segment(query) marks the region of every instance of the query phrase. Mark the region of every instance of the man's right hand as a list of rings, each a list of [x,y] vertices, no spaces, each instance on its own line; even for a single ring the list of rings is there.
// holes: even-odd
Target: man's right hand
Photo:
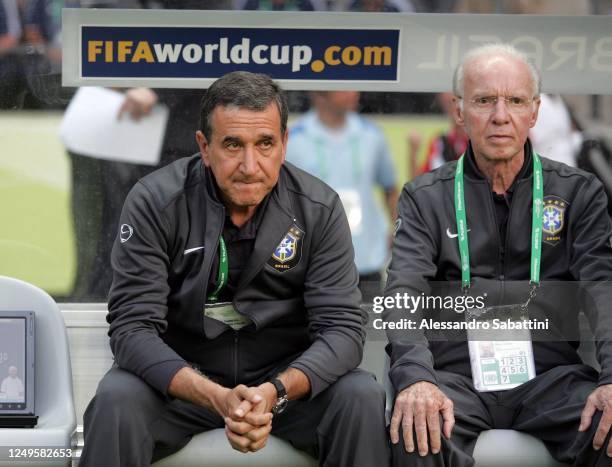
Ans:
[[[269,436],[272,426],[272,414],[268,409],[268,403],[265,395],[261,394],[258,388],[250,388],[242,384],[232,389],[223,388],[217,394],[213,401],[213,406],[223,417],[226,425],[225,429],[228,440],[233,448],[242,452],[254,452],[264,447]]]
[[[413,384],[401,391],[396,398],[390,426],[390,436],[393,444],[397,444],[399,440],[399,427],[402,427],[405,447],[407,452],[411,453],[415,451],[413,429],[416,433],[417,444],[419,455],[426,456],[430,447],[433,454],[437,454],[441,448],[441,432],[449,440],[454,423],[453,402],[435,385],[428,382],[422,381]],[[440,413],[444,423],[441,431],[440,427]]]
[[[254,406],[250,412],[245,415],[243,421],[237,421],[228,417],[224,419],[226,424],[225,429],[226,435],[232,447],[237,450],[243,452],[255,452],[263,448],[266,444],[272,429],[272,412],[266,412],[266,403],[263,401]]]
[[[154,106],[158,101],[158,96],[152,89],[140,87],[142,88],[130,88],[125,94],[125,99],[120,108],[118,117],[119,121],[125,113],[129,114],[133,120],[137,121],[150,114]]]
[[[244,418],[246,414],[250,412],[253,406],[259,403],[263,400],[260,394],[245,385],[239,385],[232,389],[220,386],[216,392],[212,395],[211,400],[214,409],[224,418],[228,417],[235,420],[240,421]]]
[[[244,385],[239,385],[232,389],[224,387],[203,376],[190,367],[183,367],[175,374],[168,387],[168,392],[171,396],[209,408],[219,414],[224,420],[228,439],[233,448],[243,452],[259,450],[264,447],[271,429],[272,414],[271,407],[276,396],[275,388],[269,384],[250,388]]]

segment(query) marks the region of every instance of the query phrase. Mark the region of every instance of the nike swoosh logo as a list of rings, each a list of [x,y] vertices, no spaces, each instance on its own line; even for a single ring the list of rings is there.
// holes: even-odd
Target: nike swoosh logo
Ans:
[[[458,233],[455,234],[451,233],[450,228],[447,228],[446,233],[446,234],[449,238],[453,239],[458,237]],[[470,229],[466,230],[469,232],[472,230]]]
[[[186,255],[205,248],[203,247],[205,246],[199,246],[201,247],[197,247],[184,250],[184,255]]]

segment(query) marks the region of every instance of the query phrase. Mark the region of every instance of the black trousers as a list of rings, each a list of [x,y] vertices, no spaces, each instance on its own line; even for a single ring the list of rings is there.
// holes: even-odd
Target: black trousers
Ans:
[[[192,435],[212,429],[224,427],[223,419],[211,410],[180,400],[169,401],[132,373],[113,367],[103,378],[84,415],[85,433],[85,444],[79,465],[86,467],[135,467],[146,466],[175,452],[188,443]],[[366,467],[377,467],[389,465],[390,453],[385,427],[385,392],[370,373],[357,369],[344,376],[312,400],[290,402],[286,410],[273,419],[272,434],[288,441],[298,448],[308,452],[318,459],[321,466]],[[232,449],[228,442],[227,449]]]
[[[419,456],[418,452],[406,453],[401,435],[399,444],[392,446],[393,466],[442,467],[465,467],[474,465],[473,453],[479,432],[490,429],[513,429],[530,434],[542,440],[555,459],[579,467],[595,467],[612,466],[612,460],[606,456],[606,447],[610,437],[609,433],[603,448],[596,452],[592,447],[592,441],[602,413],[597,412],[588,431],[579,433],[580,416],[588,396],[596,387],[598,372],[585,365],[569,365],[555,368],[512,390],[495,392],[479,392],[474,389],[471,379],[461,375],[444,371],[437,371],[441,390],[453,401],[456,422],[450,440],[442,439],[442,450],[436,455]]]

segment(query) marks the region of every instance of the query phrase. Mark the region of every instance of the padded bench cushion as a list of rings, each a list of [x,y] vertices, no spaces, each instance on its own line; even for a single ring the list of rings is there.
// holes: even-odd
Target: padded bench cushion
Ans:
[[[527,434],[511,430],[489,430],[481,433],[477,442],[474,452],[474,456],[476,460],[476,467],[514,467],[518,466],[541,467],[566,467],[567,465],[555,461],[551,456],[543,443],[539,440]]]
[[[222,429],[218,429],[196,435],[188,445],[180,451],[154,464],[154,467],[199,467],[203,465],[210,467],[230,467],[234,466],[265,467],[317,467],[317,462],[305,453],[292,448],[290,444],[278,438],[271,437],[263,450],[256,453],[243,454],[231,449]],[[514,467],[518,466],[541,467],[564,467],[568,465],[555,462],[542,442],[526,434],[510,430],[489,430],[481,434],[475,448],[476,467]]]
[[[271,435],[265,448],[255,453],[241,453],[232,449],[228,442],[223,429],[217,429],[199,434],[193,437],[189,444],[178,452],[155,463],[153,467],[200,467],[204,465],[208,467],[227,467],[238,466],[261,467],[318,467],[318,462],[307,454],[294,448],[287,442]]]

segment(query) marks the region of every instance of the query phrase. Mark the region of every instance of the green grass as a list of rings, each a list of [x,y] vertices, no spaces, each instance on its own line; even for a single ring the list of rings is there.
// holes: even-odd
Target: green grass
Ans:
[[[75,262],[72,227],[69,206],[69,166],[59,136],[60,113],[5,112],[0,114],[0,211],[2,218],[0,225],[0,274],[18,278],[37,285],[54,295],[66,295],[71,289],[74,278]]]
[[[62,114],[57,112],[1,112],[0,117],[0,211],[2,218],[0,225],[0,274],[18,278],[37,285],[53,295],[62,296],[70,293],[74,280],[76,260],[70,206],[70,168],[68,158],[59,137],[59,130]],[[381,116],[374,119],[382,128],[387,137],[396,164],[398,177],[398,188],[409,179],[409,162],[407,158],[407,137],[412,132],[419,134],[423,142],[419,156],[422,161],[427,140],[448,126],[443,117],[413,117]]]
[[[73,278],[74,255],[72,246],[73,238],[69,216],[67,191],[49,187],[25,179],[19,183],[5,184],[6,179],[14,181],[5,171],[0,171],[0,210],[8,221],[3,223],[2,234],[0,240],[1,274],[22,279],[36,284],[50,292],[62,295],[69,292]]]

